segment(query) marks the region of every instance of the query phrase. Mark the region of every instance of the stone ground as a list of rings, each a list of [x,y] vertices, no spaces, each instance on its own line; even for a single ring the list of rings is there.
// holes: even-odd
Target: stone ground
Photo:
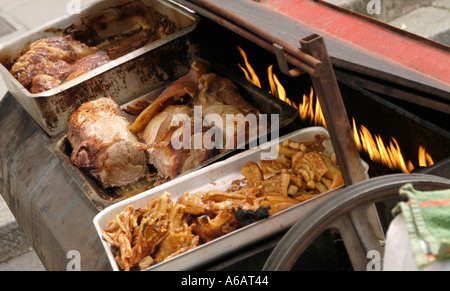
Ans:
[[[374,4],[379,4],[380,11],[376,11],[376,5],[368,7],[369,0],[327,0],[327,2],[370,16],[394,26],[450,46],[450,0],[371,0]],[[68,8],[76,0],[0,0],[0,43],[4,42],[38,26],[68,13]],[[0,271],[38,271],[45,270],[27,238],[20,228],[0,194]],[[6,93],[7,89],[4,83],[0,80],[0,101]],[[79,0],[82,6],[95,2],[97,0]]]
[[[450,46],[450,0],[371,0],[323,0],[325,1],[374,18],[387,23],[393,26],[421,36]],[[376,11],[376,6],[379,2],[379,11]]]

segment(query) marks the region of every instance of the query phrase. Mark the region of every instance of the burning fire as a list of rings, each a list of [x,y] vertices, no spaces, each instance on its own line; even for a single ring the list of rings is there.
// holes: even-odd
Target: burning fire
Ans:
[[[401,150],[396,139],[392,137],[389,147],[387,147],[381,137],[377,134],[374,138],[370,132],[365,126],[360,126],[360,130],[358,132],[355,120],[353,118],[353,135],[355,139],[356,144],[359,150],[367,153],[371,160],[380,162],[385,165],[392,169],[400,169],[406,173],[410,173],[414,168],[413,164],[409,161],[407,165],[405,162]]]
[[[411,161],[405,161],[398,143],[396,139],[392,137],[388,146],[379,135],[373,136],[371,132],[362,124],[358,130],[354,118],[353,120],[353,135],[357,146],[360,151],[367,153],[371,160],[382,164],[392,169],[400,170],[405,173],[411,173],[415,168]],[[312,87],[309,94],[305,93],[301,104],[296,104],[289,99],[284,88],[277,77],[273,72],[273,65],[268,66],[268,76],[270,87],[270,93],[299,110],[300,117],[303,121],[307,121],[312,124],[319,125],[326,127],[326,124],[319,101],[316,97]],[[261,83],[259,78],[250,64],[247,56],[244,50],[239,47],[237,47],[245,62],[245,67],[239,64],[239,66],[249,81],[261,88]],[[432,157],[426,151],[424,147],[420,146],[418,153],[419,167],[427,167],[434,164]]]

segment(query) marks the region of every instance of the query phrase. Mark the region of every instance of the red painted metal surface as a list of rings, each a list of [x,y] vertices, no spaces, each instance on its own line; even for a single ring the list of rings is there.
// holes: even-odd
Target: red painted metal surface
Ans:
[[[331,36],[347,43],[352,46],[379,56],[385,59],[414,70],[436,79],[445,84],[450,85],[450,49],[443,45],[439,45],[425,39],[407,33],[379,22],[363,16],[355,18],[355,14],[318,2],[307,0],[285,1],[287,0],[260,0],[259,4],[279,13],[291,18],[304,25],[323,31],[323,34]]]

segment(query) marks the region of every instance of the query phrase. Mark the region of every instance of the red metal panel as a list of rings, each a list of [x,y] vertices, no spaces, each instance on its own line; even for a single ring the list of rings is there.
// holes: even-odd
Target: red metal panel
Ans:
[[[436,44],[423,38],[411,35],[389,26],[362,16],[355,17],[354,13],[348,13],[341,9],[337,9],[323,3],[306,0],[260,0],[259,4],[288,17],[295,19],[295,21],[322,31],[324,35],[329,35],[347,43],[352,46],[369,52],[408,68],[418,71],[428,76],[436,79],[446,84],[450,84],[450,51],[448,47]]]

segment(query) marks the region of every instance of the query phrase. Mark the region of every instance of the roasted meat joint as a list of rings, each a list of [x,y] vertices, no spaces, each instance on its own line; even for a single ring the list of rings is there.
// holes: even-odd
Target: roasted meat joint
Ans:
[[[137,138],[131,133],[128,120],[122,116],[120,108],[115,101],[110,98],[102,98],[83,104],[71,117],[67,137],[73,148],[71,159],[76,166],[88,172],[88,174],[100,183],[102,187],[118,187],[126,185],[136,181],[148,172],[146,155],[141,149]]]
[[[72,36],[64,37],[52,37],[39,40],[31,44],[23,55],[16,59],[11,69],[11,74],[26,88],[32,93],[38,93],[43,92],[58,86],[64,81],[68,81],[105,63],[110,60],[109,55],[104,51],[89,47],[81,42],[74,40]]]
[[[0,71],[8,90],[0,105],[0,192],[47,270],[175,271],[198,270],[363,270],[375,264],[368,253],[382,256],[386,245],[385,233],[393,219],[391,210],[402,199],[398,193],[405,182],[412,183],[417,191],[438,190],[449,186],[450,129],[448,124],[449,100],[445,80],[450,67],[448,52],[435,43],[427,42],[332,5],[327,1],[297,0],[226,1],[214,0],[93,0],[78,12],[67,14],[0,44]],[[0,17],[15,3],[1,8]],[[0,249],[0,270],[3,253]]]
[[[25,52],[12,62],[11,73],[22,85],[32,93],[39,93],[49,90],[75,78],[147,44],[162,38],[176,31],[175,24],[169,21],[165,17],[143,3],[139,1],[129,1],[122,5],[105,9],[81,19],[80,23],[74,24],[62,32],[62,36],[56,36],[38,39],[25,48]]]
[[[242,98],[237,87],[231,80],[209,72],[209,63],[199,58],[193,65],[190,72],[169,86],[152,102],[141,99],[124,108],[124,114],[116,102],[110,98],[103,98],[83,104],[70,118],[67,138],[72,147],[71,160],[76,166],[85,171],[104,188],[125,186],[138,180],[149,172],[147,163],[155,168],[162,179],[172,179],[188,171],[198,167],[222,151],[235,149],[240,141],[245,141],[252,126],[258,125],[246,123],[248,114],[258,115],[258,110]],[[126,112],[138,115],[131,124],[124,116]],[[204,119],[215,117],[216,124]],[[201,116],[193,116],[196,112]]]

